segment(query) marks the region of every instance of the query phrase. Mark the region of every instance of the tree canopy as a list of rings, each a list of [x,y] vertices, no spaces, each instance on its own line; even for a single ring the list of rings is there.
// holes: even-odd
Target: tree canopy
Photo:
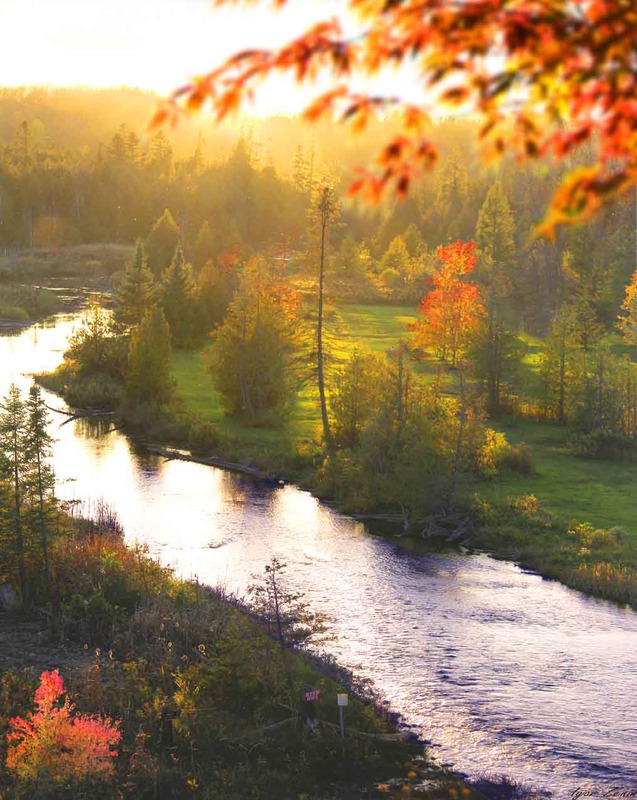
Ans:
[[[438,152],[428,133],[434,118],[447,108],[472,114],[483,122],[479,135],[488,156],[511,151],[521,160],[551,155],[563,160],[582,144],[589,143],[594,151],[591,162],[568,175],[555,195],[541,230],[551,236],[558,224],[590,218],[610,196],[626,191],[637,179],[637,71],[637,7],[626,0],[590,0],[584,3],[555,0],[470,0],[442,3],[438,0],[343,0],[342,7],[359,23],[351,36],[340,19],[324,20],[278,50],[251,49],[236,53],[211,71],[177,90],[156,113],[154,124],[176,119],[181,110],[196,111],[209,102],[218,122],[247,102],[266,76],[276,73],[293,74],[300,83],[312,83],[318,75],[330,82],[304,109],[305,118],[315,121],[329,114],[360,131],[372,117],[395,110],[400,116],[402,130],[383,144],[375,169],[361,169],[349,192],[378,200],[387,187],[404,196],[415,178],[434,167]],[[388,68],[405,71],[418,91],[417,99],[374,92],[373,79],[381,78]],[[256,3],[282,8],[288,0],[216,0],[216,6]],[[360,78],[372,79],[370,90],[360,90]]]

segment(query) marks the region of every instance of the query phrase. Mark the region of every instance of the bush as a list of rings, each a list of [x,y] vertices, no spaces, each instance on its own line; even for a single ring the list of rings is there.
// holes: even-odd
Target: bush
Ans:
[[[501,467],[519,475],[528,476],[534,473],[534,466],[532,454],[530,449],[526,444],[522,443],[515,446],[510,446],[503,455],[501,461]]]
[[[217,426],[210,422],[196,422],[191,425],[188,437],[188,447],[194,453],[209,453],[219,446],[219,434]]]
[[[119,405],[122,394],[122,383],[107,373],[95,373],[88,375],[80,373],[72,377],[65,392],[65,398],[70,405],[77,408],[97,408],[116,409]]]

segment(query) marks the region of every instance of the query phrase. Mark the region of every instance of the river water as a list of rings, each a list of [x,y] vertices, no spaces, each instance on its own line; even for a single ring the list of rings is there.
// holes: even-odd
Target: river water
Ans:
[[[440,760],[471,777],[504,775],[532,789],[568,799],[578,789],[600,796],[605,792],[637,790],[637,614],[582,595],[484,555],[422,555],[406,551],[390,542],[367,534],[362,525],[329,509],[308,493],[291,486],[272,488],[199,464],[171,461],[146,453],[119,432],[99,433],[94,425],[53,414],[54,460],[61,499],[104,500],[116,508],[129,540],[146,542],[152,553],[184,575],[240,594],[274,554],[287,564],[288,583],[305,594],[312,607],[329,614],[336,639],[327,646],[340,662],[369,678],[410,723],[418,727]],[[14,334],[0,336],[0,390],[3,396],[11,380],[27,388],[28,374],[56,367],[78,316],[68,315]],[[49,405],[65,409],[61,399],[47,395]]]

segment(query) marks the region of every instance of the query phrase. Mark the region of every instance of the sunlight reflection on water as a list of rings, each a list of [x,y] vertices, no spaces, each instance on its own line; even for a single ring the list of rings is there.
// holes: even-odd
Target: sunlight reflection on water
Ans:
[[[508,564],[483,556],[421,555],[403,551],[388,541],[366,535],[362,525],[338,515],[307,493],[290,486],[271,489],[201,465],[171,461],[149,454],[117,432],[101,436],[99,427],[82,421],[63,425],[66,417],[54,415],[55,465],[62,499],[104,499],[116,508],[130,540],[145,542],[151,551],[182,574],[241,593],[274,553],[287,563],[290,582],[305,593],[312,606],[331,615],[337,639],[329,649],[344,663],[373,679],[378,687],[435,746],[438,756],[468,774],[503,774],[563,797],[579,786],[637,783],[637,730],[635,698],[637,687],[637,614],[592,600]],[[26,387],[25,374],[56,366],[75,319],[65,316],[55,326],[30,328],[16,336],[0,336],[1,387],[3,394],[12,377]],[[60,399],[47,394],[51,407],[65,408]]]

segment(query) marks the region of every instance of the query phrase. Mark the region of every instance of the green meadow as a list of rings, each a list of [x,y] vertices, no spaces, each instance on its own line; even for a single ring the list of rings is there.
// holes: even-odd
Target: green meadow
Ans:
[[[637,484],[637,466],[629,463],[590,460],[574,456],[568,446],[568,431],[565,427],[516,419],[493,422],[493,427],[505,433],[511,444],[525,443],[531,450],[535,468],[531,476],[508,474],[479,484],[479,492],[487,501],[498,503],[512,497],[534,494],[541,506],[566,525],[577,522],[588,522],[596,527],[618,526],[637,541],[637,512],[633,494]],[[179,397],[188,413],[218,426],[224,437],[258,456],[271,455],[276,462],[292,458],[297,451],[309,448],[318,440],[320,421],[317,399],[313,388],[306,386],[300,393],[289,419],[279,428],[259,428],[247,426],[225,415],[219,394],[214,389],[207,367],[204,347],[202,351],[177,351],[172,355],[173,371]],[[339,307],[331,322],[334,349],[342,355],[356,347],[382,353],[393,348],[401,338],[407,338],[407,324],[417,315],[414,308],[382,305],[348,305]],[[536,383],[541,341],[532,337],[522,337],[525,353],[523,364],[525,385]],[[433,375],[435,367],[430,361],[414,361],[414,371]]]

